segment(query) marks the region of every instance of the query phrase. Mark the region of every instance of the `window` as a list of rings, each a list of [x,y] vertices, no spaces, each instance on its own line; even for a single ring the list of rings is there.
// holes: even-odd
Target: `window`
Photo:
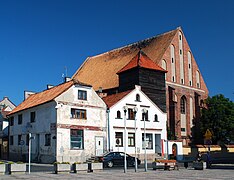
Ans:
[[[172,59],[172,63],[174,63],[173,58]]]
[[[135,145],[135,133],[128,133],[128,146],[130,147],[134,147]]]
[[[197,88],[200,88],[200,75],[199,71],[196,71],[196,78]]]
[[[22,135],[18,135],[18,144],[19,146],[22,138]]]
[[[22,124],[22,114],[19,114],[18,117],[18,124]]]
[[[115,132],[116,148],[117,147],[123,147],[123,132]]]
[[[9,122],[10,126],[13,126],[14,124],[14,116],[12,116],[11,118],[10,116],[10,121]]]
[[[71,129],[70,133],[71,149],[84,149],[83,145],[84,146],[83,131],[84,130],[78,130],[74,129],[76,130]]]
[[[80,119],[87,119],[87,115],[86,110],[82,109],[73,109],[72,107],[71,112],[71,118]]]
[[[152,134],[150,134],[146,133],[146,137],[145,144],[146,149],[153,149],[153,138]],[[143,144],[142,148],[144,149],[144,133],[142,133],[142,146]]]
[[[149,121],[148,116],[148,111],[147,109],[146,113],[142,113],[142,121],[145,121],[143,120],[148,121]]]
[[[10,145],[13,145],[14,144],[13,140],[13,136],[10,136]]]
[[[182,54],[182,50],[180,48],[180,54]]]
[[[45,134],[45,146],[50,146],[51,144],[51,134]]]
[[[159,122],[158,117],[157,113],[156,115],[155,113],[154,120],[155,122]]]
[[[120,119],[121,119],[121,112],[119,111],[117,111],[117,117],[115,118]]]
[[[81,100],[87,100],[87,91],[79,90],[78,91],[78,99]]]
[[[35,118],[36,116],[35,112],[31,112],[30,115],[30,121],[31,123],[35,122]]]
[[[185,114],[186,112],[186,100],[185,96],[182,96],[180,103],[180,106],[181,114]]]
[[[138,94],[136,94],[136,101],[138,101],[139,103],[140,99],[140,95]]]
[[[184,132],[185,132],[185,128],[181,128],[181,131]]]
[[[128,111],[128,119],[133,120],[134,120],[134,114],[133,109],[129,108]]]
[[[29,143],[29,134],[27,134],[26,137],[26,144],[28,147]]]

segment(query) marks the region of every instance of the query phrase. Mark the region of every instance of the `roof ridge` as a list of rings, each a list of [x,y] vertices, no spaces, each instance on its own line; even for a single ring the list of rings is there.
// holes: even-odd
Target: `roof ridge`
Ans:
[[[94,58],[104,55],[109,54],[122,49],[134,46],[134,45],[138,45],[144,42],[146,42],[152,40],[161,36],[163,36],[167,34],[174,32],[172,31],[177,31],[178,29],[179,28],[182,29],[179,27],[177,27],[177,28],[163,33],[162,34],[158,34],[152,37],[147,38],[142,40],[137,41],[133,43],[131,43],[127,45],[121,47],[115,48],[111,50],[107,51],[103,53],[98,54],[93,56],[87,57],[90,58]],[[137,48],[141,49],[140,47]]]

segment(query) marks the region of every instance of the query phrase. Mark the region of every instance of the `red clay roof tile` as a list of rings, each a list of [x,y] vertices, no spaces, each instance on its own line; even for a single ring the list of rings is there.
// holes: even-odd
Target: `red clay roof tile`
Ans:
[[[70,88],[74,83],[74,81],[71,81],[55,86],[50,89],[43,91],[42,92],[30,95],[28,98],[19,105],[12,111],[8,114],[8,116],[20,111],[30,108],[35,107],[35,106],[43,104],[53,100],[61,94]]]
[[[127,91],[115,94],[109,95],[103,98],[103,100],[109,108],[111,107],[119,101],[124,97],[129,94],[132,90],[129,90]]]
[[[157,70],[157,71],[168,72],[166,71],[158,65],[153,62],[143,51],[139,51],[139,53],[134,57],[133,57],[131,61],[119,71],[118,70],[117,74],[131,69],[136,67],[140,67],[148,69]]]

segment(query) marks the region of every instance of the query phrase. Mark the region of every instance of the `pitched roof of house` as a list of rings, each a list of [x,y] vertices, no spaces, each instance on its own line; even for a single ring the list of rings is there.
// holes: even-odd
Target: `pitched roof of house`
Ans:
[[[140,50],[144,51],[151,60],[157,64],[158,64],[177,32],[181,29],[179,28],[160,35],[131,44],[99,55],[87,58],[86,60],[77,71],[72,78],[77,79],[81,81],[92,85],[95,90],[98,90],[100,86],[103,89],[108,89],[120,86],[119,85],[118,76],[116,73],[129,63],[137,54]]]
[[[133,57],[131,61],[119,71],[118,70],[117,74],[131,69],[136,67],[140,67],[148,69],[157,70],[157,71],[168,72],[162,68],[152,61],[143,51],[139,51],[139,53],[137,53],[137,55]]]
[[[129,90],[127,91],[115,94],[109,95],[105,97],[103,97],[103,100],[109,108],[111,107],[127,95],[134,90]]]
[[[3,118],[7,118],[5,117],[12,111],[9,111],[7,110],[8,106],[4,107],[1,111],[0,114],[2,114]]]
[[[75,80],[71,80],[71,81],[66,82],[59,85],[53,87],[47,90],[45,90],[41,92],[34,94],[31,95],[24,101],[12,111],[7,115],[10,115],[23,110],[37,106],[51,101],[53,100],[67,90],[73,85],[75,84],[79,84],[83,85],[90,86],[90,85],[85,84]]]

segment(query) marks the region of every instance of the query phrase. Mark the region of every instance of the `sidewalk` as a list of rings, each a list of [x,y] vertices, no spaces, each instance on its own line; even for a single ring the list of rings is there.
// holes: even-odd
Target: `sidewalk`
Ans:
[[[61,174],[55,174],[51,172],[34,172],[30,174],[3,175],[1,177],[0,175],[0,179],[34,179],[39,180],[44,179],[42,180],[53,179],[92,179],[103,180],[107,179],[120,180],[126,180],[124,179],[133,180],[140,180],[145,179],[149,180],[162,179],[166,180],[177,179],[188,179],[186,180],[203,179],[209,180],[218,179],[233,179],[233,176],[234,172],[231,168],[231,170],[225,170],[225,171],[221,169],[215,170],[217,169],[197,170],[183,169],[170,171],[158,170],[154,171],[150,169],[146,172],[145,173],[144,169],[139,169],[138,172],[135,172],[134,169],[127,169],[126,173],[123,172],[123,169],[117,169],[113,168],[115,169],[104,169],[106,170],[90,173],[85,172],[76,174],[75,173]]]

